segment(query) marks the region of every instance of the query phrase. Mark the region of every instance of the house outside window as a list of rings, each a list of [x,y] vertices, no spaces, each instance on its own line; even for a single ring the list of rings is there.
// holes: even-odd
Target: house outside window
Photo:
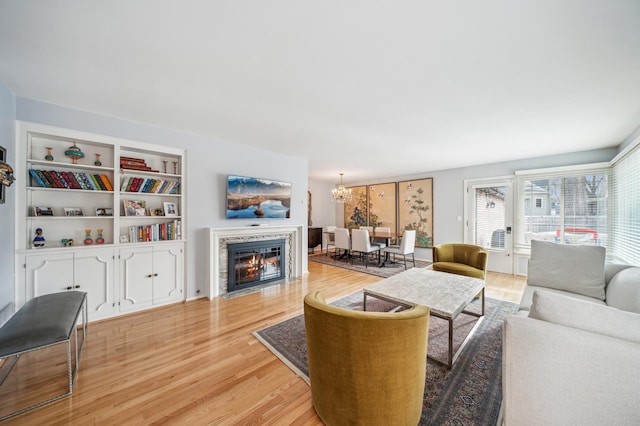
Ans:
[[[608,165],[584,166],[533,172],[517,172],[517,182],[516,233],[515,244],[520,247],[529,247],[532,239],[550,241],[566,244],[595,245],[608,246],[608,222],[610,169]]]

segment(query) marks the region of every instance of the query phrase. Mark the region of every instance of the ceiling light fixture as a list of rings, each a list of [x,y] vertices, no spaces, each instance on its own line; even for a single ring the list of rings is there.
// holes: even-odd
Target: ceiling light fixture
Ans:
[[[338,187],[332,190],[332,201],[339,203],[343,203],[352,199],[352,193],[351,189],[345,188],[343,184],[343,174],[345,173],[340,173],[340,183]]]

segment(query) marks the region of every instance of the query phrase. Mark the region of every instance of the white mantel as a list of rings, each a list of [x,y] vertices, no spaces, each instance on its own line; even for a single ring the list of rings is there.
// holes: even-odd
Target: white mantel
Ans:
[[[256,226],[234,227],[208,228],[209,238],[209,251],[208,255],[209,263],[208,277],[209,281],[209,298],[212,299],[227,292],[227,244],[233,243],[264,240],[282,238],[286,240],[286,261],[285,268],[287,281],[298,278],[302,276],[303,244],[304,227],[300,225],[291,225],[287,226]]]

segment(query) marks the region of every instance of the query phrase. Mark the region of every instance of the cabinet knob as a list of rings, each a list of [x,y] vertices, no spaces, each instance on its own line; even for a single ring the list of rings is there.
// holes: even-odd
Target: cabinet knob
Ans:
[[[152,276],[154,275],[150,274],[145,277],[149,278],[154,277]]]
[[[75,285],[76,290],[77,289],[80,288],[80,285]]]
[[[71,286],[66,287],[67,290],[71,290],[74,288]]]
[[[159,275],[156,273],[154,273],[153,276],[156,277]]]

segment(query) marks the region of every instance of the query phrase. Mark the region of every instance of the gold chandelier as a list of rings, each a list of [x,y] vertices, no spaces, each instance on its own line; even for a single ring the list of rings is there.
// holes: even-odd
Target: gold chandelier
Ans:
[[[352,199],[352,193],[351,189],[345,188],[343,184],[343,174],[345,173],[340,173],[340,183],[338,187],[332,190],[332,201],[339,203],[343,203]]]

